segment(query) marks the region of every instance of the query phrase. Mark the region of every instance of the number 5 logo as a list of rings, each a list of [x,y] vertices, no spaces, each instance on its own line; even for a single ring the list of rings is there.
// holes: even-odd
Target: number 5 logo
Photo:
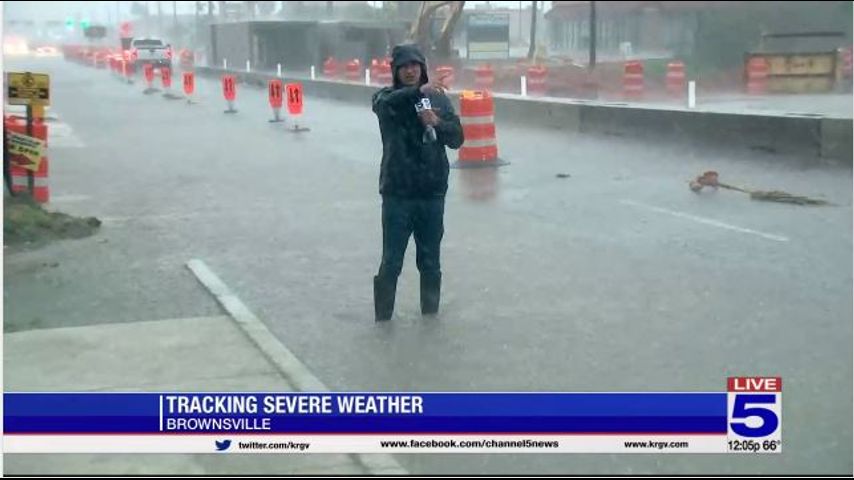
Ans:
[[[749,406],[752,405],[777,405],[777,396],[773,394],[735,394],[733,407],[730,418],[730,429],[736,434],[742,437],[756,438],[768,436],[777,432],[779,424],[779,419],[776,412],[770,408],[765,408],[761,406]],[[747,419],[755,417],[761,418],[761,424],[756,427],[747,426]]]

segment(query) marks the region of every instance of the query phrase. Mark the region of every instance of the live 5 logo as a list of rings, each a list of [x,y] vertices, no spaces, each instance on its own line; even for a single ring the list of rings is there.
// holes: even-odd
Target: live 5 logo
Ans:
[[[727,414],[728,436],[730,451],[754,453],[761,452],[776,453],[781,451],[782,443],[781,437],[782,425],[782,377],[729,377],[727,384],[727,397],[728,407]]]

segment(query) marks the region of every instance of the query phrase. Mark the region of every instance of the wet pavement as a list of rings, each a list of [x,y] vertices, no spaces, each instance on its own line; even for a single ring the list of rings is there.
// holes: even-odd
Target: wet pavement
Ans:
[[[499,150],[511,164],[500,169],[452,170],[446,208],[441,315],[421,318],[412,243],[399,284],[395,318],[387,325],[374,324],[371,288],[380,255],[380,200],[377,183],[381,147],[376,121],[366,99],[363,105],[307,98],[303,122],[311,132],[288,133],[289,124],[271,124],[265,89],[238,86],[237,114],[226,115],[217,82],[197,78],[198,105],[142,94],[143,84],[123,85],[108,73],[54,59],[32,66],[52,73],[53,107],[64,136],[50,148],[52,208],[104,219],[103,231],[90,239],[61,242],[33,252],[7,252],[5,256],[5,330],[9,331],[218,314],[218,308],[182,265],[190,258],[202,258],[298,357],[333,390],[392,391],[722,391],[728,375],[776,375],[784,377],[785,454],[763,457],[683,455],[398,455],[398,460],[412,473],[721,473],[851,473],[851,434],[852,408],[852,180],[850,167],[803,168],[796,159],[754,151],[696,149],[683,145],[528,128],[497,113]],[[735,191],[690,193],[686,181],[710,168],[720,172],[722,181],[767,190],[777,189],[829,200],[833,207],[808,207],[756,202]]]

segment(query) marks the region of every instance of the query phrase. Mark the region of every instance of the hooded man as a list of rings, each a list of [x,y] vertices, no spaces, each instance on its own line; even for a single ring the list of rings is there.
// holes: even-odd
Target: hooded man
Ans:
[[[383,254],[379,272],[374,278],[374,300],[376,321],[390,320],[394,309],[397,281],[402,268],[406,247],[412,233],[416,245],[416,261],[420,276],[421,312],[428,315],[438,313],[441,286],[440,245],[444,230],[443,225],[445,195],[448,187],[449,166],[445,146],[456,149],[462,145],[464,140],[460,121],[444,92],[445,88],[441,81],[429,81],[425,57],[415,45],[398,45],[392,51],[393,86],[383,88],[373,95],[373,110],[378,117],[383,149],[378,190],[382,197]]]

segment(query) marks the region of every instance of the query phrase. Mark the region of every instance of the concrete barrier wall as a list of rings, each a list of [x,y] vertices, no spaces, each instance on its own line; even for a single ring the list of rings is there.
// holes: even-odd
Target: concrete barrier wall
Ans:
[[[817,164],[824,158],[848,165],[852,165],[852,119],[799,115],[771,115],[755,113],[736,114],[674,108],[670,109],[618,103],[577,100],[546,100],[515,95],[495,94],[496,117],[499,123],[520,122],[524,125],[586,133],[599,133],[658,141],[678,141],[695,145],[735,147],[803,157],[803,164]],[[284,77],[282,81],[301,81],[306,95],[368,105],[377,86],[300,78]],[[270,74],[233,71],[242,82],[263,86],[275,76]],[[198,74],[211,76],[223,74],[221,68],[197,68]],[[458,96],[452,95],[453,102],[458,108]]]

